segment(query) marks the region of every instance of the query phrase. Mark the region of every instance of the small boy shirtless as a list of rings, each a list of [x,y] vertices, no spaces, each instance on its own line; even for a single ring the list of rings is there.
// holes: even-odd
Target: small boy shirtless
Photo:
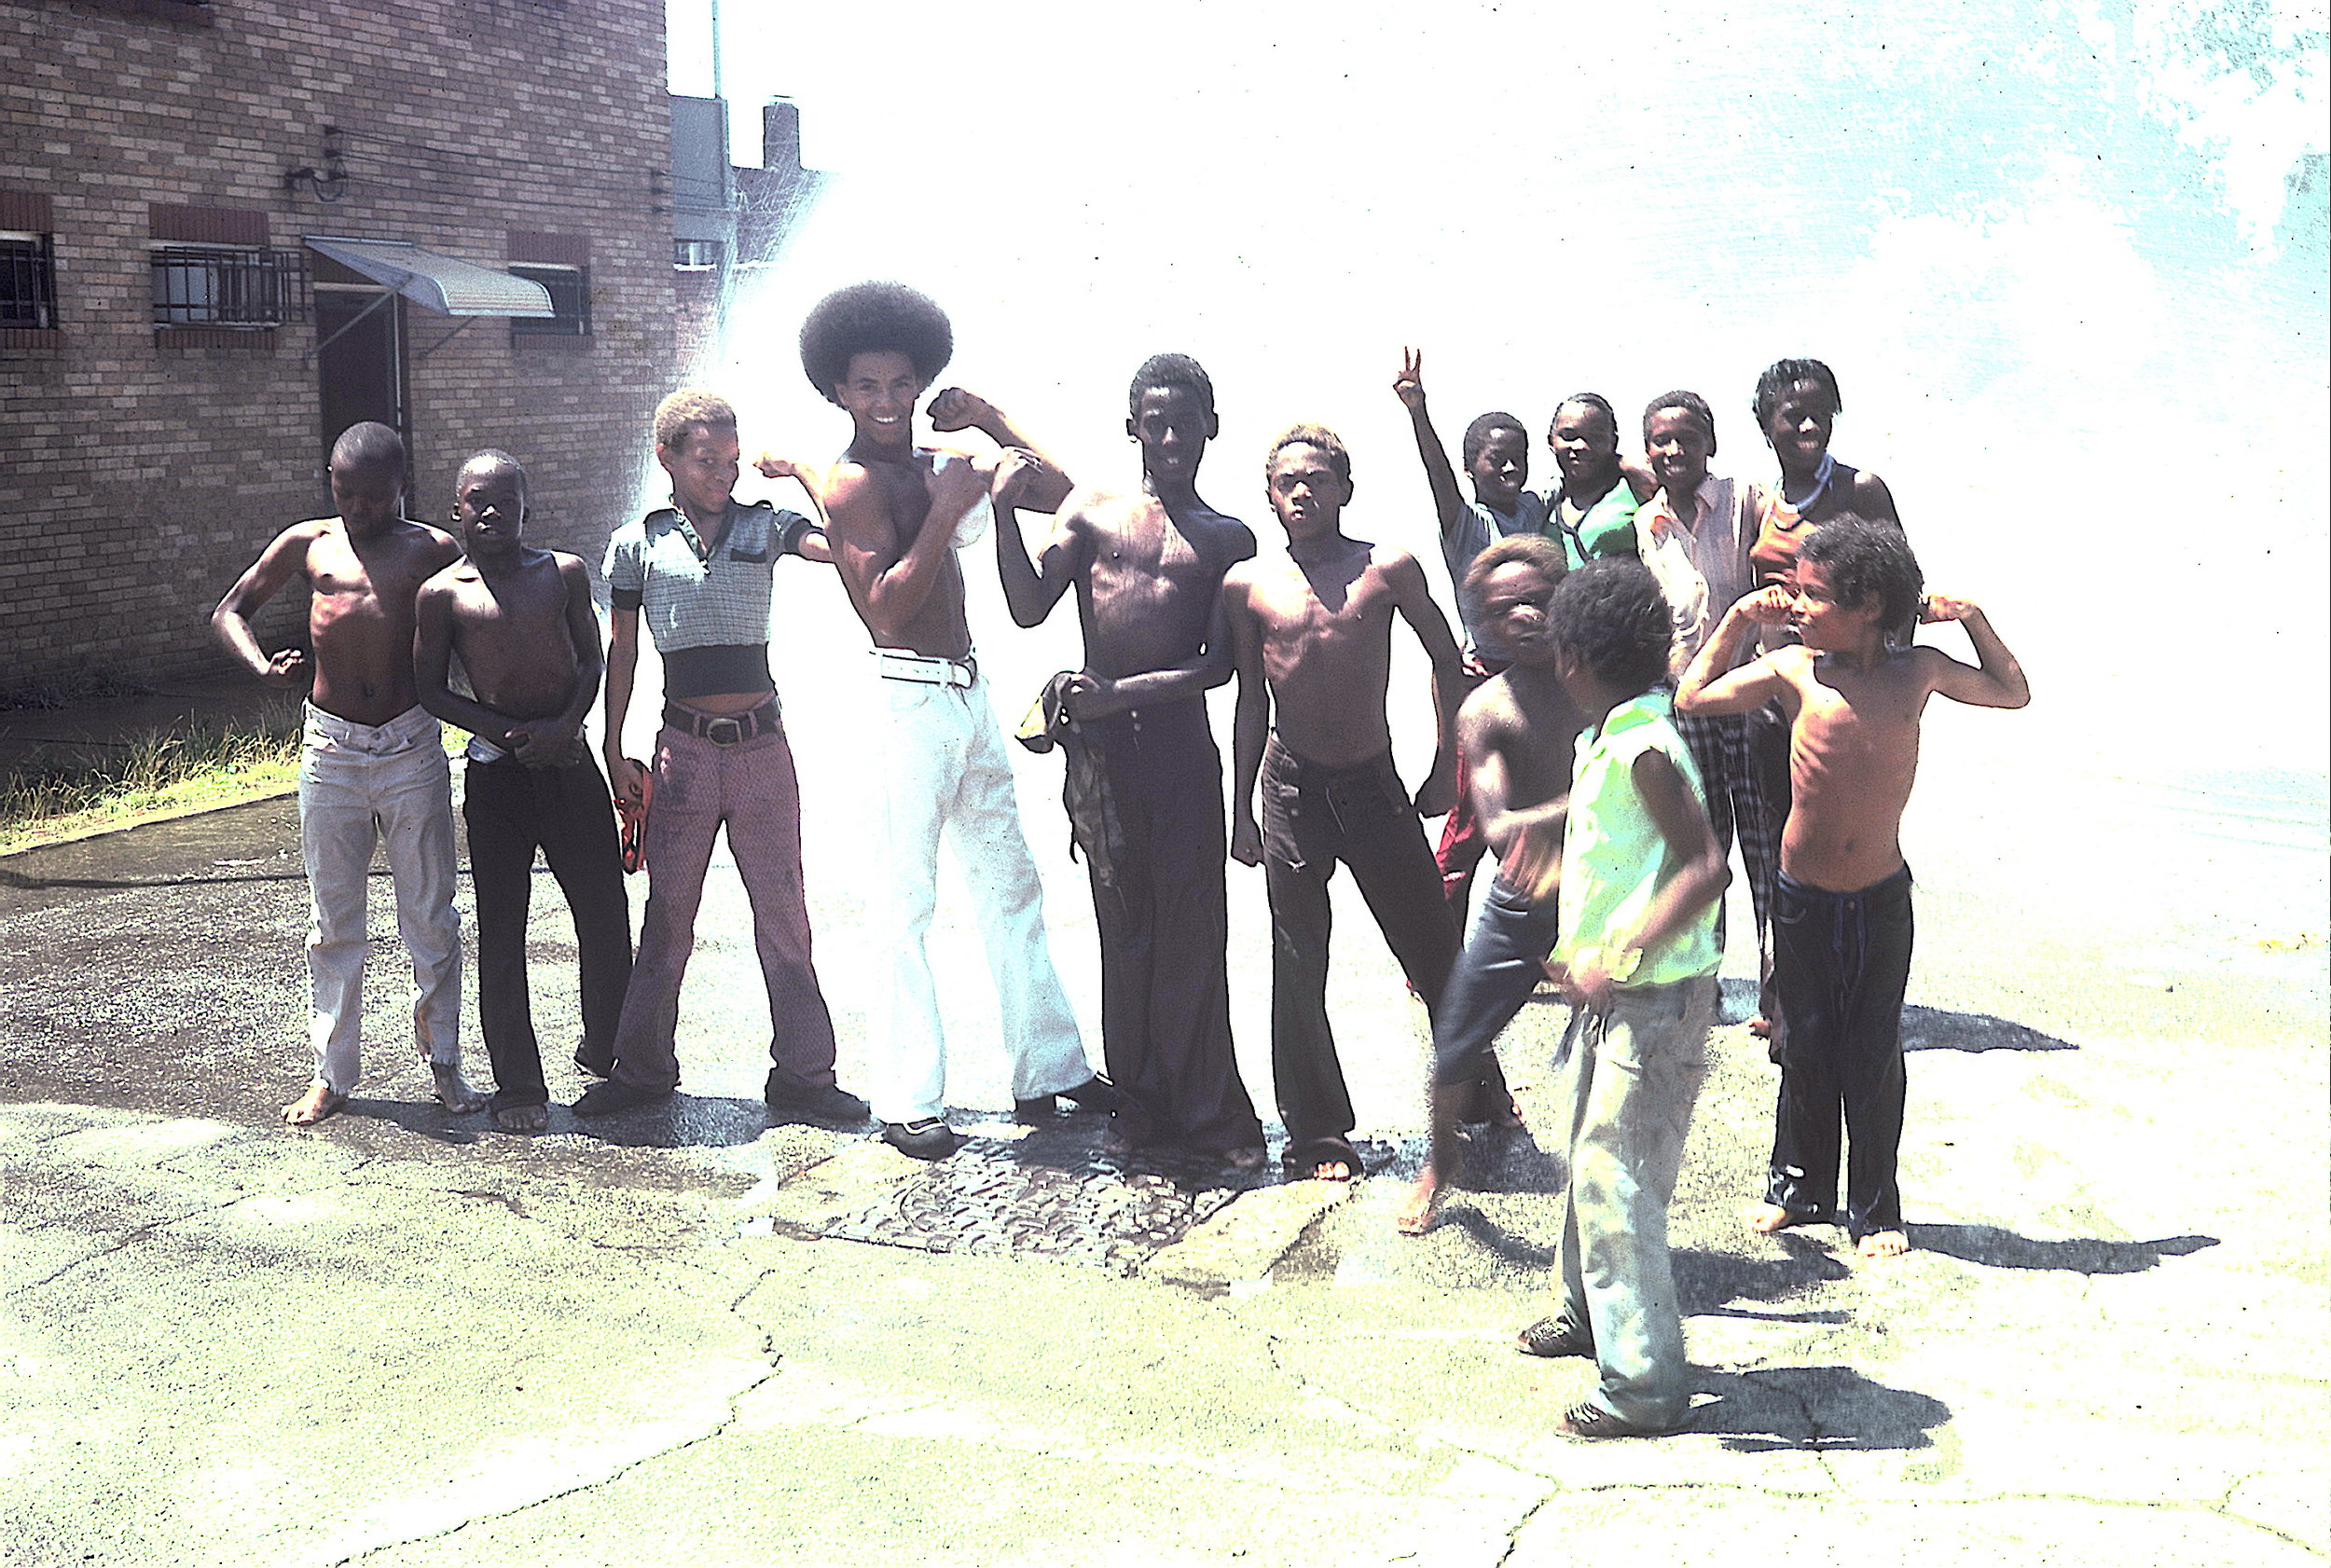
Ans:
[[[1469,424],[1462,438],[1461,458],[1474,498],[1467,502],[1428,411],[1419,351],[1408,349],[1393,390],[1410,415],[1420,458],[1435,504],[1443,557],[1455,591],[1464,637],[1463,662],[1468,693],[1504,667],[1507,654],[1493,636],[1484,635],[1480,611],[1466,585],[1472,561],[1496,541],[1516,534],[1538,535],[1546,531],[1544,499],[1524,488],[1528,475],[1528,436],[1519,419],[1501,411],[1483,412]],[[1469,905],[1473,874],[1487,845],[1476,819],[1468,785],[1469,758],[1461,748],[1455,781],[1456,799],[1435,851],[1444,891],[1462,927]]]
[[[577,557],[525,545],[526,477],[517,461],[490,449],[474,455],[456,476],[453,519],[467,554],[424,585],[419,598],[415,664],[420,700],[434,715],[469,731],[463,805],[476,894],[481,1026],[496,1079],[491,1120],[505,1132],[540,1132],[547,1126],[547,1094],[531,1010],[525,951],[532,866],[538,846],[569,902],[576,936],[584,1034],[577,1063],[603,1076],[609,1069],[632,960],[628,911],[607,784],[578,733],[600,683],[602,661],[587,570]],[[449,662],[458,653],[473,696],[450,689]]]
[[[308,1093],[283,1109],[290,1125],[311,1126],[342,1107],[359,1080],[360,986],[368,943],[366,925],[368,869],[376,844],[383,842],[394,886],[400,936],[413,960],[415,1038],[433,1073],[436,1096],[449,1111],[467,1113],[487,1103],[461,1076],[459,1035],[461,947],[453,901],[456,870],[448,769],[437,720],[418,703],[412,658],[416,599],[421,585],[461,553],[447,533],[397,516],[407,466],[403,439],[386,425],[368,421],[351,426],[335,443],[327,472],[338,516],[301,522],[282,532],[225,596],[211,617],[214,635],[236,660],[266,683],[294,689],[314,676],[307,702],[298,786],[303,857],[310,891],[311,921],[307,945],[316,1073]],[[248,619],[297,575],[310,583],[310,653],[288,647],[270,655],[261,649]]]
[[[1597,1390],[1561,1417],[1557,1430],[1579,1439],[1651,1436],[1676,1430],[1689,1410],[1688,1373],[1665,1223],[1695,1101],[1707,1071],[1705,1042],[1717,998],[1716,909],[1730,874],[1704,812],[1694,762],[1673,722],[1667,686],[1671,619],[1655,578],[1638,560],[1593,561],[1563,582],[1548,611],[1559,680],[1589,726],[1579,737],[1561,854],[1557,938],[1548,968],[1575,1007],[1557,1057],[1560,1108],[1550,1123],[1569,1130],[1555,1314],[1523,1330],[1519,1347],[1531,1355],[1592,1357],[1601,1372]]]
[[[1429,1009],[1437,1006],[1459,945],[1420,817],[1444,814],[1453,803],[1454,716],[1462,688],[1458,649],[1428,591],[1421,565],[1407,551],[1347,538],[1340,517],[1352,494],[1348,452],[1331,431],[1299,424],[1276,439],[1266,460],[1267,496],[1288,536],[1288,548],[1234,566],[1222,589],[1238,670],[1231,855],[1246,865],[1264,864],[1273,930],[1273,1068],[1278,1107],[1289,1135],[1284,1166],[1323,1180],[1350,1180],[1362,1171],[1349,1135],[1356,1122],[1326,1011],[1330,879],[1338,860],[1347,863],[1410,984]],[[1439,746],[1432,770],[1413,805],[1394,769],[1386,708],[1395,613],[1414,629],[1433,665]],[[1262,821],[1253,811],[1258,777],[1262,790]]]
[[[2013,708],[2028,704],[2030,691],[2018,663],[1972,601],[1921,595],[1921,572],[1898,528],[1844,517],[1811,532],[1797,557],[1794,592],[1772,586],[1734,604],[1693,661],[1676,701],[1690,714],[1744,713],[1777,697],[1789,718],[1792,803],[1784,832],[1774,915],[1774,976],[1782,1017],[1782,1080],[1769,1190],[1750,1224],[1763,1233],[1832,1218],[1837,1192],[1841,1108],[1850,1146],[1842,1221],[1864,1257],[1892,1257],[1906,1251],[1896,1171],[1906,1085],[1898,1032],[1911,947],[1910,876],[1899,848],[1898,827],[1916,773],[1921,712],[1936,692],[1968,705]],[[1929,646],[1892,647],[1885,629],[1911,619],[1964,622],[1980,666],[1974,668]],[[1802,640],[1725,673],[1756,627],[1786,622]]]
[[[1498,857],[1498,870],[1434,1014],[1434,1080],[1431,1094],[1431,1150],[1417,1182],[1395,1219],[1399,1231],[1418,1235],[1430,1228],[1439,1190],[1457,1176],[1455,1107],[1459,1087],[1478,1080],[1485,1055],[1534,991],[1553,944],[1563,820],[1566,814],[1576,739],[1586,722],[1555,673],[1557,651],[1548,632],[1548,607],[1565,572],[1563,550],[1550,539],[1525,534],[1492,543],[1473,559],[1461,586],[1478,607],[1477,627],[1505,651],[1507,667],[1467,699],[1457,723],[1477,818]]]

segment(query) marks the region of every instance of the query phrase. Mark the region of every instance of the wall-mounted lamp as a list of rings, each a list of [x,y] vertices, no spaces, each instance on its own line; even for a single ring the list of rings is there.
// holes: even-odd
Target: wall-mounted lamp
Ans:
[[[329,203],[338,201],[346,193],[349,177],[344,166],[339,128],[326,125],[324,130],[323,168],[304,167],[288,171],[283,175],[284,183],[296,193],[304,181],[311,194],[321,202]]]

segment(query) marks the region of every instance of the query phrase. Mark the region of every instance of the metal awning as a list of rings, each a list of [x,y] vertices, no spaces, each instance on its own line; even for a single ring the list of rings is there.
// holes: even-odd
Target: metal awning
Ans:
[[[556,315],[547,291],[542,284],[503,270],[429,251],[406,242],[380,240],[303,236],[306,246],[386,286],[421,306],[444,315],[547,318]]]

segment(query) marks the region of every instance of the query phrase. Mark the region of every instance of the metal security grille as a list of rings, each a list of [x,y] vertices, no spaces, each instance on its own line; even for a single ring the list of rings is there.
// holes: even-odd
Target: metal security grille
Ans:
[[[55,290],[53,254],[48,236],[0,238],[0,327],[48,329],[55,327]]]
[[[297,249],[255,250],[184,246],[157,248],[151,253],[154,322],[159,326],[270,326],[306,318],[307,253]]]
[[[590,332],[588,268],[559,266],[512,265],[507,268],[511,274],[540,283],[547,292],[556,315],[546,318],[512,317],[511,327],[513,335],[588,336]]]

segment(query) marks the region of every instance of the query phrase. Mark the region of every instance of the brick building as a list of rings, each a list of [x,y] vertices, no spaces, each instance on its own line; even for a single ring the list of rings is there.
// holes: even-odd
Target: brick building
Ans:
[[[442,521],[459,461],[477,447],[506,447],[529,466],[535,540],[596,557],[644,477],[647,415],[671,375],[674,289],[663,0],[380,0],[369,6],[313,7],[265,0],[0,0],[0,693],[90,674],[150,679],[219,667],[204,620],[235,574],[286,523],[330,512],[323,461],[339,429],[368,417],[398,426],[412,450],[410,514]],[[296,595],[265,630],[277,638],[300,626]]]

